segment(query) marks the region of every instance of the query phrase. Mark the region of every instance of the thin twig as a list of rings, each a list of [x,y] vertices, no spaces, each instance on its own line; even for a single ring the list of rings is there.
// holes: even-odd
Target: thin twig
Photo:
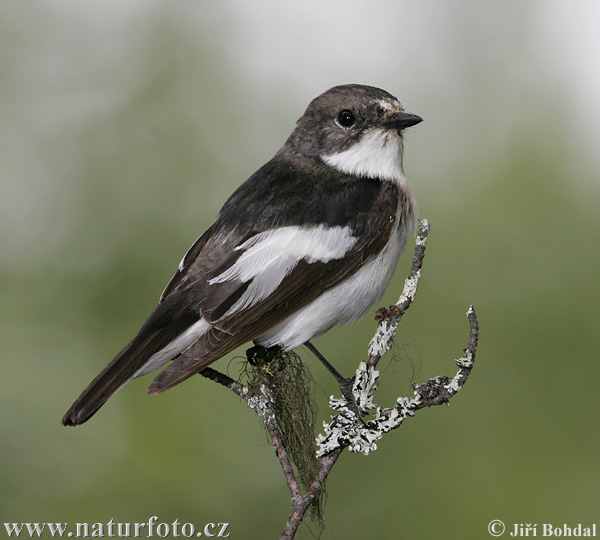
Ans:
[[[367,455],[378,448],[376,443],[386,433],[399,427],[405,419],[414,416],[416,411],[426,407],[445,404],[461,390],[469,376],[474,362],[478,338],[478,322],[473,306],[470,306],[467,315],[470,324],[469,341],[462,357],[454,361],[460,368],[455,377],[438,376],[423,384],[413,385],[414,397],[399,397],[393,407],[385,408],[375,405],[373,399],[379,380],[379,372],[362,361],[356,372],[353,389],[353,393],[361,413],[368,413],[376,409],[375,417],[363,423],[359,422],[356,414],[345,398],[336,399],[332,397],[329,406],[338,411],[329,423],[324,423],[324,434],[317,436],[318,452],[319,457],[325,456],[339,448],[348,447],[350,451]]]
[[[279,540],[293,540],[309,507],[322,490],[326,480],[337,460],[345,448],[367,454],[377,448],[375,442],[387,432],[400,426],[405,418],[414,416],[416,410],[446,403],[463,387],[471,372],[476,353],[478,338],[478,321],[472,305],[467,312],[470,325],[469,341],[462,357],[456,360],[459,370],[453,378],[442,376],[431,379],[425,384],[413,385],[414,398],[400,397],[392,408],[382,408],[374,406],[373,397],[379,378],[379,372],[375,369],[380,359],[393,345],[397,326],[414,300],[418,288],[429,229],[428,220],[423,220],[419,227],[412,267],[398,302],[389,308],[381,308],[377,313],[379,324],[377,331],[369,345],[368,362],[361,362],[357,370],[352,391],[356,401],[353,408],[345,398],[337,399],[331,398],[330,405],[339,412],[329,424],[325,423],[325,436],[319,435],[317,442],[320,447],[318,455],[321,459],[320,469],[305,493],[301,492],[291,461],[285,448],[273,409],[273,399],[267,384],[261,384],[258,395],[239,382],[211,368],[205,368],[200,374],[223,385],[245,400],[261,419],[270,436],[290,491],[292,512]],[[376,408],[376,417],[362,424],[354,410],[357,405],[361,411],[367,412]]]
[[[289,540],[293,539],[302,522],[306,512],[314,500],[319,494],[323,488],[326,479],[344,448],[340,447],[329,455],[321,459],[321,467],[315,479],[308,490],[303,496],[296,500],[292,500],[292,512],[279,540]]]
[[[454,361],[460,368],[454,378],[450,379],[446,377],[438,377],[431,379],[426,383],[419,385],[413,385],[414,392],[419,398],[419,403],[414,406],[415,411],[426,407],[439,405],[447,403],[465,384],[470,374],[473,367],[477,348],[479,331],[478,320],[473,306],[471,305],[467,311],[467,315],[470,325],[469,341],[462,357]]]
[[[200,374],[228,388],[247,402],[248,406],[254,410],[263,422],[270,436],[276,455],[278,458],[293,500],[298,498],[302,495],[290,460],[282,440],[275,416],[272,410],[268,389],[265,385],[261,385],[261,396],[254,395],[248,388],[226,375],[212,368],[206,367]]]
[[[200,372],[201,375],[218,383],[228,388],[240,397],[241,397],[247,401],[250,394],[250,390],[237,381],[226,375],[212,368],[208,367]]]
[[[392,347],[396,333],[396,328],[404,315],[414,300],[417,290],[421,275],[421,270],[425,253],[427,240],[430,229],[428,220],[423,219],[419,225],[412,265],[409,275],[406,279],[402,292],[396,304],[388,308],[380,308],[377,312],[376,318],[379,322],[379,326],[369,345],[369,351],[368,366],[375,367],[383,355]]]

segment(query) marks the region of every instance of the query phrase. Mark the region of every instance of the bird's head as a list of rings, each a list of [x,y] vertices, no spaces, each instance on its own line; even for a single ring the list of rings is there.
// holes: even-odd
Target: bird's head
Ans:
[[[388,179],[400,181],[403,177],[402,166],[402,131],[423,121],[420,117],[405,111],[396,97],[381,89],[369,86],[352,84],[333,87],[313,100],[297,123],[295,129],[285,145],[306,156],[317,158],[344,173],[383,179]]]

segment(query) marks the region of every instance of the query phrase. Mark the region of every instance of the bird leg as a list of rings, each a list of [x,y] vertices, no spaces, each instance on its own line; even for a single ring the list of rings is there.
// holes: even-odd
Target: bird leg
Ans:
[[[323,364],[332,374],[338,382],[342,394],[348,404],[348,406],[357,416],[360,421],[364,423],[362,419],[363,414],[358,407],[356,400],[352,391],[354,382],[354,377],[345,378],[338,371],[316,348],[309,340],[304,344]]]

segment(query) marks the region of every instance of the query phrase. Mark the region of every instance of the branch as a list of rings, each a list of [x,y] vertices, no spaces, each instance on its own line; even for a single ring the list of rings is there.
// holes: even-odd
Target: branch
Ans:
[[[306,493],[302,494],[297,481],[291,461],[283,444],[275,416],[271,406],[272,402],[268,388],[262,384],[260,390],[261,395],[257,396],[244,385],[224,374],[212,368],[208,367],[201,371],[201,375],[226,387],[246,401],[249,407],[253,409],[263,422],[271,438],[276,455],[279,460],[291,494],[292,512],[281,536],[281,540],[289,540],[293,539],[309,507],[322,490],[326,479],[342,451],[343,447],[335,450],[321,460],[321,466],[318,473]]]
[[[421,275],[421,270],[425,252],[427,240],[430,229],[428,220],[424,219],[420,222],[412,265],[409,275],[405,281],[403,290],[396,304],[388,308],[381,308],[377,311],[376,318],[380,324],[369,345],[369,351],[368,366],[375,367],[383,355],[392,348],[396,332],[396,328],[415,298]]]
[[[292,512],[279,540],[289,540],[293,539],[304,517],[312,502],[322,490],[326,479],[344,448],[340,447],[321,459],[321,467],[318,474],[308,490],[304,495],[295,500],[292,497]]]
[[[378,328],[369,345],[367,362],[361,361],[355,375],[352,392],[357,405],[351,408],[345,398],[336,399],[331,395],[330,406],[338,412],[329,423],[324,423],[325,434],[317,436],[318,452],[321,464],[317,474],[304,494],[301,490],[291,460],[285,447],[273,408],[273,398],[268,384],[261,383],[256,393],[237,381],[211,368],[205,368],[200,374],[228,388],[247,402],[260,418],[267,429],[291,494],[292,512],[279,540],[292,540],[299,528],[309,507],[322,491],[327,477],[344,449],[365,454],[377,449],[376,441],[388,432],[399,427],[406,418],[414,416],[415,412],[423,408],[446,403],[460,391],[470,375],[475,358],[478,339],[478,321],[472,305],[466,313],[470,324],[469,340],[463,355],[455,361],[460,370],[454,377],[438,376],[423,384],[413,385],[414,397],[399,397],[391,408],[376,407],[373,400],[379,379],[379,372],[375,369],[380,359],[393,345],[397,326],[414,300],[418,288],[429,229],[427,219],[420,223],[412,266],[397,304],[388,308],[380,308],[377,312]],[[375,417],[365,422],[355,412],[356,408],[362,415],[376,409]]]
[[[366,455],[377,449],[376,441],[382,438],[384,434],[399,427],[406,418],[414,416],[415,412],[425,407],[445,404],[460,391],[466,382],[471,372],[475,357],[478,338],[478,322],[473,306],[470,306],[467,315],[470,325],[469,341],[462,357],[454,361],[460,368],[454,377],[439,376],[431,379],[426,383],[413,385],[414,397],[399,397],[392,408],[377,407],[373,402],[373,397],[379,381],[379,372],[373,367],[362,361],[356,371],[353,392],[359,411],[366,414],[376,408],[375,418],[363,423],[359,421],[354,408],[349,406],[345,398],[336,399],[331,396],[330,407],[339,411],[330,423],[324,422],[325,434],[317,436],[318,456],[322,457],[341,448],[348,447],[350,451],[362,453]]]
[[[200,374],[228,388],[241,398],[245,400],[249,407],[254,410],[264,424],[270,436],[276,454],[280,462],[285,477],[292,496],[292,501],[302,497],[302,495],[292,465],[281,437],[274,413],[271,406],[272,400],[269,394],[268,388],[264,385],[260,386],[261,395],[257,396],[251,392],[248,388],[228,376],[209,367],[201,371]]]

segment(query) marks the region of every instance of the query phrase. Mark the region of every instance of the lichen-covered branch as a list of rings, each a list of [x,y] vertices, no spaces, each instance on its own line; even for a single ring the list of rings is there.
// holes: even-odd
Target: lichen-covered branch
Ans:
[[[396,328],[415,298],[421,275],[421,270],[425,252],[427,240],[430,229],[428,220],[423,219],[419,225],[412,265],[409,275],[405,281],[403,290],[396,304],[388,308],[380,308],[377,312],[376,318],[379,322],[378,328],[369,345],[368,352],[368,366],[375,367],[383,355],[392,347],[396,333]]]
[[[275,415],[272,408],[273,401],[269,388],[265,385],[261,385],[258,394],[253,393],[250,389],[226,375],[210,367],[204,369],[200,374],[228,388],[237,395],[246,401],[249,407],[253,409],[265,425],[270,437],[291,494],[291,500],[292,512],[281,536],[281,540],[289,540],[293,539],[306,513],[323,489],[325,481],[344,448],[340,448],[331,452],[320,460],[320,467],[317,474],[305,493],[301,491],[290,459],[282,439]]]
[[[360,412],[365,413],[376,411],[374,418],[365,422],[360,422],[354,410],[344,398],[336,399],[332,397],[329,405],[338,412],[330,423],[324,422],[325,434],[317,436],[318,456],[322,457],[341,448],[348,447],[349,451],[362,453],[366,455],[377,449],[376,441],[382,438],[384,434],[399,427],[406,418],[414,416],[416,411],[425,407],[448,403],[451,398],[462,389],[468,378],[474,363],[478,338],[478,322],[473,306],[470,306],[467,315],[470,325],[469,341],[462,357],[454,361],[461,368],[454,377],[439,376],[431,379],[426,383],[413,385],[414,397],[399,397],[393,407],[387,408],[377,407],[373,400],[379,379],[379,373],[374,366],[368,366],[366,362],[361,362],[356,372],[353,388],[353,393]]]
[[[321,463],[311,483],[301,482],[305,489],[303,493],[296,476],[293,464],[282,438],[283,429],[278,424],[274,396],[267,379],[251,389],[212,368],[203,369],[202,375],[223,385],[245,400],[249,406],[254,410],[266,427],[290,490],[292,511],[281,536],[281,540],[293,540],[308,510],[323,490],[325,481],[344,448],[367,455],[378,448],[376,442],[386,433],[399,427],[405,419],[413,416],[422,408],[446,403],[460,391],[470,375],[475,358],[478,339],[478,321],[472,305],[467,312],[470,327],[468,343],[463,355],[455,361],[460,369],[454,377],[438,376],[422,384],[413,385],[414,397],[399,397],[394,405],[388,408],[378,407],[373,400],[379,379],[379,373],[376,369],[379,360],[393,345],[397,326],[415,298],[419,283],[429,228],[428,222],[423,220],[419,227],[412,267],[397,303],[389,308],[382,308],[377,312],[378,328],[369,345],[367,361],[361,361],[355,375],[352,391],[356,404],[349,404],[346,398],[330,398],[330,406],[338,412],[329,423],[324,423],[324,434],[317,436],[317,455]],[[359,415],[374,413],[374,417],[365,421]]]
[[[254,410],[264,424],[270,436],[276,454],[278,458],[293,500],[301,497],[301,492],[294,471],[293,467],[286,450],[271,406],[272,402],[270,395],[269,390],[265,385],[261,385],[259,395],[254,394],[245,386],[226,375],[212,368],[208,367],[203,370],[200,374],[228,388],[240,397],[244,399],[250,408]]]

